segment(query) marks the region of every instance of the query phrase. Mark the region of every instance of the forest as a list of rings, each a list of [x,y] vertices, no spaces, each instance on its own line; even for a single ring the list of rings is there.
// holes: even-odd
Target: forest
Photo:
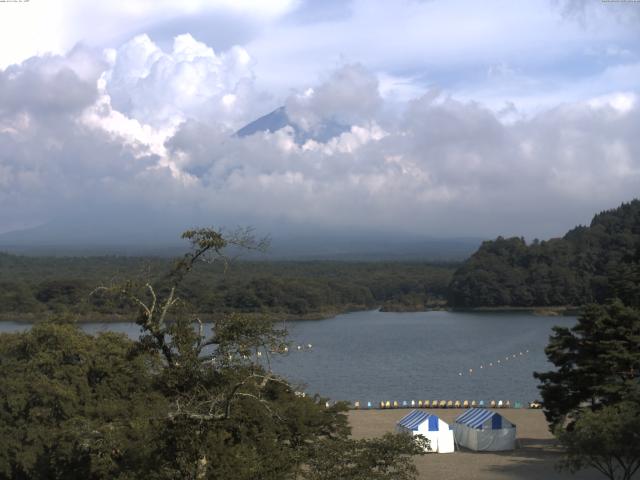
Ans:
[[[638,305],[640,300],[640,201],[636,199],[617,208],[602,212],[594,216],[589,226],[579,226],[571,230],[562,237],[544,241],[535,240],[528,245],[523,238],[498,238],[493,241],[486,241],[454,274],[448,293],[449,306],[458,307],[488,307],[579,306],[594,302],[599,303],[615,297],[621,299],[628,305]]]
[[[270,314],[300,318],[321,318],[343,312],[378,307],[392,311],[424,310],[444,305],[448,286],[456,265],[451,263],[397,262],[351,262],[317,261],[300,262],[284,261],[243,261],[239,259],[226,266],[221,263],[203,264],[180,285],[180,297],[206,318],[207,314],[232,312]],[[0,254],[0,318],[28,320],[45,316],[72,315],[81,321],[118,319],[132,308],[121,298],[115,298],[95,291],[96,287],[113,285],[126,279],[144,283],[158,279],[174,262],[166,258],[105,256],[101,257],[34,257]]]

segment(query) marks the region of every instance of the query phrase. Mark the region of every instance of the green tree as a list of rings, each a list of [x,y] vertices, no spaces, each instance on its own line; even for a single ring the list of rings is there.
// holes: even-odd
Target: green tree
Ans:
[[[85,334],[72,325],[60,325],[48,323],[34,326],[29,332],[0,335],[0,470],[0,479],[50,479],[55,478],[84,479],[116,477],[123,468],[135,470],[140,464],[140,458],[149,455],[148,445],[152,435],[148,422],[166,410],[166,399],[154,389],[152,371],[160,366],[160,358],[156,355],[132,349],[133,343],[123,335],[103,332],[95,337]]]
[[[618,479],[629,480],[640,464],[640,311],[617,300],[605,305],[592,305],[587,307],[575,326],[570,328],[555,327],[546,352],[549,360],[558,368],[554,371],[533,374],[543,383],[539,387],[543,398],[544,412],[552,430],[567,450],[562,466],[574,471],[591,465],[612,480]]]
[[[303,476],[305,480],[410,480],[416,478],[417,472],[412,456],[423,455],[429,444],[428,440],[422,436],[414,437],[404,434],[396,435],[388,433],[382,437],[368,440],[334,439],[320,441],[313,448],[313,453],[309,461],[309,467]]]
[[[604,407],[597,411],[587,411],[582,414],[570,430],[564,430],[558,436],[566,449],[566,454],[562,466],[575,473],[586,467],[593,467],[612,480],[630,480],[640,467],[640,398],[633,401],[629,401],[614,405]]]
[[[573,328],[555,327],[554,332],[545,351],[549,360],[558,368],[554,371],[533,374],[541,381],[540,389],[544,402],[546,417],[553,428],[562,425],[586,408],[596,410],[604,406],[618,403],[637,393],[639,387],[640,363],[640,311],[634,308],[625,306],[621,301],[617,300],[605,305],[589,305]]]

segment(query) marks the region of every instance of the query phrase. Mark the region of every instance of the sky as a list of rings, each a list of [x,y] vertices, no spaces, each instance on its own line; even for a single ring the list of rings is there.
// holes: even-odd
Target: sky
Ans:
[[[637,197],[640,190],[640,2],[577,0],[400,0],[393,2],[366,0],[153,0],[94,2],[79,0],[0,2],[0,233],[53,224],[100,232],[105,242],[146,232],[150,238],[193,225],[252,225],[264,233],[425,235],[432,237],[559,236],[577,224],[588,223],[593,214]],[[291,124],[277,131],[241,137],[233,135],[240,127],[284,105]],[[340,136],[316,141],[312,133],[333,124],[342,126]],[[307,141],[299,141],[298,131],[308,132]]]

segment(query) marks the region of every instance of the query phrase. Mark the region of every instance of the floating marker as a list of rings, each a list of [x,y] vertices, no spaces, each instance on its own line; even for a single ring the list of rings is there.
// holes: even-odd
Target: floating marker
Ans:
[[[490,368],[492,365],[493,367],[493,363],[489,363]]]
[[[260,351],[258,351],[257,354],[258,357],[261,357],[262,356],[262,352]]]
[[[312,348],[312,344],[309,343],[307,346],[310,350]]]
[[[459,372],[458,375],[461,376],[464,374],[461,372]]]
[[[484,368],[483,365],[480,365],[480,369],[483,369]]]

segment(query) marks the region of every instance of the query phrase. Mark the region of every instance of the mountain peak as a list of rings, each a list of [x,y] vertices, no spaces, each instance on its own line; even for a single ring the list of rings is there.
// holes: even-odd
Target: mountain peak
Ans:
[[[323,122],[311,131],[305,130],[289,117],[285,106],[281,106],[273,111],[249,123],[237,131],[235,135],[239,137],[244,137],[259,133],[268,132],[273,133],[289,125],[293,130],[296,143],[300,145],[304,144],[307,140],[313,140],[324,143],[335,137],[350,130],[350,126],[346,126],[335,121],[331,120]]]

